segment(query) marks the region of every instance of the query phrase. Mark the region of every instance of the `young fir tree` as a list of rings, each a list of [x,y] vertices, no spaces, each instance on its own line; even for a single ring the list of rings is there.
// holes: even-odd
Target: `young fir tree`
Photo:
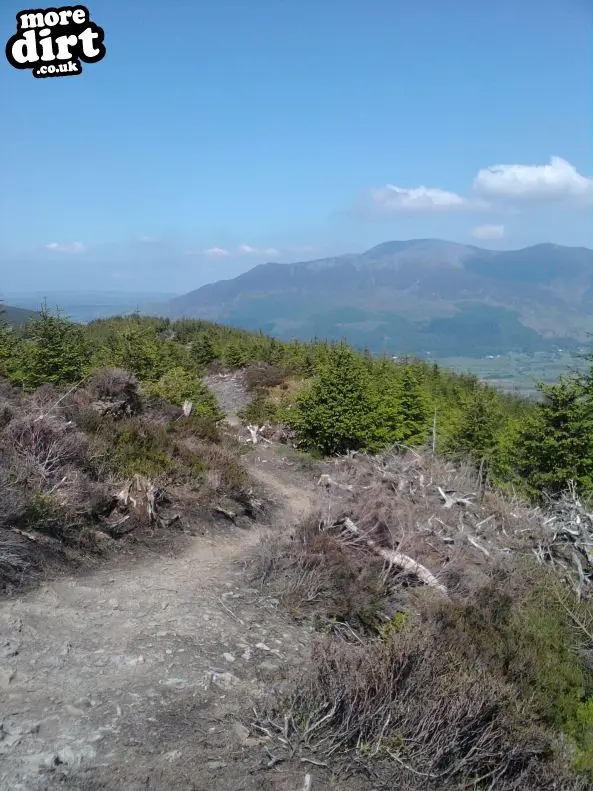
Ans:
[[[244,348],[239,343],[232,343],[224,350],[224,363],[231,368],[240,368],[248,362],[248,356]]]
[[[90,360],[90,353],[83,328],[61,316],[59,312],[52,316],[45,304],[41,306],[40,316],[26,324],[24,330],[24,341],[18,345],[14,369],[11,374],[11,379],[18,382],[26,389],[32,390],[41,385],[47,383],[56,385],[73,384],[82,379],[88,371]]]
[[[347,345],[342,345],[333,350],[326,365],[322,367],[313,382],[311,389],[298,398],[291,422],[301,443],[325,455],[344,453],[349,450],[366,449],[373,443],[372,430],[377,418],[377,401],[368,371],[363,361]]]
[[[411,364],[405,364],[399,385],[399,409],[401,417],[401,427],[396,441],[411,445],[420,445],[426,441],[428,434],[428,429],[431,412],[428,393],[420,380],[419,375]]]
[[[195,340],[192,345],[192,357],[199,367],[203,367],[214,361],[217,356],[214,346],[210,337],[207,333],[201,333]]]
[[[447,450],[458,457],[471,458],[477,465],[491,460],[497,446],[497,439],[503,420],[498,398],[496,393],[488,388],[481,385],[476,385],[460,396],[460,410],[454,427],[449,435]]]
[[[193,414],[206,416],[216,420],[221,420],[224,416],[214,395],[199,378],[182,367],[176,367],[170,369],[156,382],[149,387],[150,392],[173,404],[181,406],[186,399],[193,403]]]
[[[582,490],[593,491],[593,401],[593,370],[586,375],[564,377],[554,385],[538,385],[545,398],[526,419],[520,432],[515,450],[515,468],[517,473],[527,484],[533,493],[538,494],[544,492],[554,496],[565,490],[569,480],[574,481]]]
[[[380,449],[402,441],[405,434],[404,425],[404,418],[401,402],[401,385],[397,369],[388,358],[384,357],[379,360],[369,361],[365,359],[365,365],[370,368],[376,403],[376,417],[371,428],[372,438],[371,450]]]
[[[142,381],[153,381],[159,378],[165,371],[167,367],[166,355],[162,353],[162,343],[157,338],[154,329],[147,324],[133,318],[120,327],[116,327],[104,345],[95,356],[94,362],[98,365],[111,365],[133,373]]]

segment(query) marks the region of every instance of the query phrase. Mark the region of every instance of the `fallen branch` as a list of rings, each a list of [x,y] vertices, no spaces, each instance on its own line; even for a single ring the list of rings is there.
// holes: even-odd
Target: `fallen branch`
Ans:
[[[274,444],[260,433],[267,427],[264,425],[260,426],[256,425],[247,425],[247,429],[251,437],[246,441],[254,443],[252,444],[257,444],[259,438],[260,439],[269,444]]]
[[[366,536],[350,518],[346,517],[343,521],[343,525],[353,534],[363,538],[368,546],[393,566],[400,568],[414,575],[425,584],[447,595],[447,590],[427,568],[408,556],[393,550],[387,550],[377,545],[373,540]]]
[[[455,497],[451,497],[449,494],[445,493],[441,487],[437,487],[439,493],[444,500],[443,507],[449,509],[456,505],[470,506],[474,504],[472,502],[469,498]]]
[[[219,506],[216,506],[212,509],[216,512],[224,516],[229,520],[234,521],[237,515],[233,512],[225,509]]]
[[[328,488],[331,486],[347,491],[352,492],[355,488],[351,485],[343,484],[338,482],[333,479],[327,474],[322,474],[317,483],[318,486],[324,486]]]
[[[487,549],[480,545],[478,541],[473,537],[467,534],[467,539],[470,544],[475,548],[481,552],[487,557],[489,557],[490,553]]]

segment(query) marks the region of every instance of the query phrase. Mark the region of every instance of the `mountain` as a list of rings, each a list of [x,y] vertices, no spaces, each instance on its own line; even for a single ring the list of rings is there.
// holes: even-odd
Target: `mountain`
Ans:
[[[251,329],[260,329],[281,338],[344,337],[356,345],[396,353],[431,353],[437,356],[478,356],[513,351],[539,351],[558,346],[573,348],[582,345],[593,330],[593,251],[586,248],[542,244],[518,250],[495,251],[433,239],[385,242],[361,254],[351,254],[290,264],[268,263],[256,267],[235,278],[210,284],[168,302],[166,314],[172,318],[191,317],[224,322]]]

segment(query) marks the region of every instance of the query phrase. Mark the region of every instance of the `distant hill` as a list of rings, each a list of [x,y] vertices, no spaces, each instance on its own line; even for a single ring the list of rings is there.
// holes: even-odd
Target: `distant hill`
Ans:
[[[2,305],[0,302],[0,317],[4,319],[10,326],[16,327],[20,326],[30,319],[33,318],[40,314],[34,311],[22,308]]]
[[[433,239],[386,242],[366,252],[291,264],[268,263],[260,265],[233,279],[210,284],[170,301],[165,313],[172,318],[191,317],[225,322],[249,329],[260,329],[281,338],[346,337],[351,343],[377,351],[417,354],[429,352],[435,356],[477,356],[514,351],[543,351],[558,346],[573,349],[584,344],[593,328],[593,251],[586,248],[542,244],[518,250],[494,251]]]
[[[85,323],[96,319],[109,317],[115,315],[125,315],[137,311],[143,314],[155,314],[162,313],[162,307],[176,295],[171,293],[100,291],[70,291],[38,292],[7,292],[4,297],[13,305],[30,310],[37,309],[45,301],[50,311],[59,308],[62,313],[73,321]]]

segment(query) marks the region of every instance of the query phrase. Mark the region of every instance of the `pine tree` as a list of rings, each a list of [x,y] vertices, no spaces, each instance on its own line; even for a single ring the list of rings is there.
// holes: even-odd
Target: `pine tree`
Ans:
[[[236,343],[232,343],[224,350],[224,360],[227,366],[231,368],[240,368],[246,364],[248,360],[248,356],[240,344]]]
[[[348,347],[343,345],[333,350],[326,366],[322,367],[315,379],[310,390],[298,397],[292,424],[301,443],[325,455],[344,453],[349,450],[366,449],[372,442],[372,427],[376,417],[377,401],[365,363]]]
[[[468,391],[460,395],[460,409],[455,426],[450,435],[447,449],[459,458],[470,458],[477,464],[490,461],[496,449],[498,433],[502,425],[502,415],[499,404],[499,398],[495,391],[481,385],[476,385]]]
[[[95,364],[100,365],[111,365],[133,373],[140,379],[146,381],[154,381],[164,374],[167,367],[167,355],[163,353],[162,342],[158,341],[153,328],[141,321],[132,319],[127,321],[122,327],[117,327],[100,351],[95,356]]]
[[[404,428],[404,418],[402,410],[400,381],[395,366],[384,357],[378,362],[374,360],[372,374],[376,400],[376,416],[372,427],[373,449],[380,449],[403,441],[405,433]]]
[[[87,345],[83,328],[61,316],[58,310],[55,316],[48,311],[47,306],[43,304],[38,318],[27,323],[24,332],[24,341],[18,345],[15,369],[11,374],[11,379],[18,382],[27,389],[34,389],[44,383],[57,385],[74,383],[82,379],[87,372],[90,361],[90,351]]]
[[[551,495],[557,495],[565,489],[569,480],[573,480],[582,490],[593,491],[593,389],[591,385],[593,369],[584,376],[562,377],[559,382],[553,385],[540,384],[539,388],[545,399],[526,420],[519,434],[516,449],[516,470],[534,493],[546,492]]]
[[[422,444],[426,441],[428,434],[428,426],[431,412],[429,402],[428,393],[420,381],[419,376],[412,365],[406,364],[404,368],[402,377],[399,386],[399,408],[401,416],[401,427],[397,441],[412,445]]]
[[[192,344],[192,356],[198,366],[203,367],[214,361],[217,356],[214,346],[210,337],[207,333],[201,333]]]

